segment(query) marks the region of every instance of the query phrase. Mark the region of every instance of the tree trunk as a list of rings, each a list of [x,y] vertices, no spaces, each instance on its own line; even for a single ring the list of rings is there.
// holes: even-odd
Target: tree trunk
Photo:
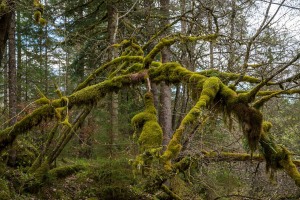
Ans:
[[[13,10],[12,12],[11,19],[11,23],[9,31],[9,60],[8,79],[8,83],[9,95],[8,93],[9,99],[9,113],[10,125],[12,125],[16,122],[16,118],[17,96],[17,89],[16,70],[16,58],[15,33],[15,14]]]
[[[236,9],[236,0],[232,0],[231,3],[232,12],[230,18],[230,36],[229,41],[230,39],[229,46],[229,52],[228,67],[228,71],[233,72],[235,72],[234,67],[234,59],[235,55],[234,40],[235,27]]]
[[[17,102],[21,102],[22,98],[22,78],[23,70],[21,50],[22,46],[21,39],[20,17],[21,19],[19,10],[18,12],[17,10],[17,21],[16,25],[17,31],[17,64],[18,68],[17,73]]]
[[[16,75],[17,77],[16,70],[16,51],[15,28],[16,24],[15,17],[15,12],[13,9],[11,17],[11,22],[9,31],[8,35],[9,43],[9,58],[8,79],[8,83],[9,95],[8,93],[9,99],[9,125],[11,126],[15,124],[17,120],[15,119],[17,119],[16,114],[17,116],[17,82]],[[10,156],[10,160],[9,163],[13,166],[15,165],[16,159],[16,150],[13,143],[9,152]]]
[[[45,86],[44,85],[45,89],[45,94],[47,94],[49,89],[48,78],[49,80],[49,74],[48,70],[49,72],[48,65],[48,44],[47,40],[48,34],[48,26],[46,23],[43,35],[44,36],[43,40],[44,38],[44,45],[43,45],[45,49],[45,55],[44,70]],[[45,0],[45,6],[47,6],[47,1]]]
[[[11,17],[12,13],[10,12],[9,12],[2,15],[0,14],[0,64],[2,63],[2,59],[5,53],[5,48],[8,37],[8,35],[10,24]]]
[[[161,85],[160,93],[161,93],[160,99],[159,120],[161,126],[163,131],[163,145],[167,145],[170,139],[172,132],[172,118],[171,97],[171,87],[164,82],[162,82]],[[168,19],[170,15],[169,10],[169,0],[160,0],[160,9],[161,13],[164,17],[164,18],[161,23],[161,27],[164,27],[169,24],[169,20]],[[161,53],[162,61],[164,63],[170,61],[170,54],[169,49],[165,48],[166,49],[163,49]],[[165,35],[168,33],[164,34]]]
[[[112,156],[113,152],[113,145],[115,142],[116,138],[118,134],[118,94],[113,92],[112,92],[109,97],[109,101],[110,121],[110,128],[109,132],[110,142],[110,153]],[[107,5],[108,13],[108,28],[107,26],[108,32],[108,41],[109,45],[116,43],[116,38],[118,27],[118,15],[117,10],[115,6],[117,5],[110,3]],[[117,57],[117,52],[115,48],[110,48],[108,59],[111,60]]]
[[[5,50],[5,53],[3,57],[4,59],[3,58],[4,73],[3,77],[4,81],[4,89],[3,94],[4,92],[3,101],[4,108],[3,113],[6,118],[9,115],[6,115],[8,110],[8,58],[7,47]],[[3,128],[5,128],[7,125],[8,124],[4,124]]]
[[[210,69],[213,69],[214,67],[214,44],[211,40],[209,43],[210,62]],[[208,14],[208,30],[210,34],[212,34],[212,30],[213,22],[212,15],[209,11],[207,14]]]

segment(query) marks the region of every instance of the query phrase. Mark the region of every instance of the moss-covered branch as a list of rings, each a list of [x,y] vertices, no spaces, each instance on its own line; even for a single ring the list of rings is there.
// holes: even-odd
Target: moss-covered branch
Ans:
[[[105,70],[109,68],[111,66],[119,63],[125,61],[137,63],[142,63],[144,59],[142,56],[120,56],[122,57],[118,57],[107,63],[101,66],[97,69],[85,79],[85,81],[79,84],[75,90],[76,91],[78,91],[84,88],[90,84],[97,76]]]
[[[27,132],[27,131],[40,124],[43,120],[52,119],[55,115],[55,111],[53,106],[49,105],[44,105],[34,111],[26,116],[21,120],[18,122],[13,126],[7,128],[1,131],[0,132],[0,150],[4,148],[8,145],[12,143],[18,134],[23,134]]]
[[[222,81],[222,82],[226,83],[230,81],[233,81],[238,79],[240,75],[239,74],[224,72],[220,72],[219,70],[213,69],[208,69],[210,70],[206,70],[199,72],[198,73],[207,77],[217,77],[221,79]],[[260,83],[261,81],[260,79],[250,76],[244,75],[241,81],[243,82],[256,83]]]
[[[171,191],[164,183],[161,187],[163,191],[169,195],[172,199],[178,200],[182,200],[182,198],[181,198],[172,191]]]
[[[291,156],[291,153],[284,147],[276,144],[273,140],[270,134],[270,130],[272,126],[272,124],[268,122],[264,122],[263,127],[263,133],[260,142],[262,148],[262,152],[264,156],[267,163],[267,170],[271,170],[271,174],[272,176],[274,170],[283,169],[284,169],[287,174],[294,180],[296,185],[300,188],[300,174],[295,164],[298,162],[293,163]]]

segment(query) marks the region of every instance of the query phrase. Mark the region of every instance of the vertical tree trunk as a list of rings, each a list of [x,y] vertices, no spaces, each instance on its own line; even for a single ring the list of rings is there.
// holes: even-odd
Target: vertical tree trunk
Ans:
[[[112,92],[109,97],[109,101],[110,119],[110,128],[109,132],[110,140],[110,153],[112,156],[113,152],[113,145],[115,141],[118,134],[118,94],[113,92]],[[108,32],[108,41],[109,45],[116,43],[116,38],[118,27],[118,15],[116,7],[115,8],[116,4],[110,3],[109,2],[107,6],[108,12],[108,28],[107,26]],[[110,50],[108,58],[109,60],[113,59],[117,56],[117,52],[115,48],[110,48]]]
[[[151,19],[151,13],[153,16],[153,10],[151,9],[155,7],[154,2],[153,0],[145,0],[143,1],[145,12],[145,18],[147,19],[144,24],[146,31],[148,34],[146,37],[147,41],[148,40],[152,37],[151,36],[155,34],[155,22],[152,17]],[[156,109],[158,110],[159,108],[159,86],[155,83],[151,82],[151,91],[153,95],[154,99],[154,104]],[[155,46],[152,44],[150,44],[148,48],[145,50],[145,54],[149,53],[149,51]]]
[[[209,43],[210,61],[210,64],[209,62],[210,68],[211,69],[215,68],[214,67],[214,44],[211,40]],[[208,30],[211,35],[212,32],[213,22],[212,15],[209,11],[208,14]]]
[[[44,85],[45,89],[45,94],[47,94],[49,89],[48,79],[49,75],[48,62],[48,43],[47,39],[48,31],[48,26],[46,23],[44,32],[43,36],[44,42],[45,53],[44,70],[45,86]],[[44,1],[45,6],[47,6],[47,0]]]
[[[9,113],[10,125],[12,125],[16,122],[16,118],[17,96],[17,88],[16,69],[16,58],[15,33],[15,13],[16,12],[12,11],[11,19],[11,23],[9,31],[9,63],[8,76],[9,102]]]
[[[10,25],[11,15],[12,13],[10,12],[8,12],[0,16],[0,64],[1,66],[3,55],[4,57],[6,44],[8,38],[8,34]]]
[[[234,40],[235,25],[236,9],[236,0],[232,0],[231,3],[231,13],[232,11],[230,18],[230,36],[229,41],[230,39],[229,46],[229,54],[228,65],[228,70],[231,72],[235,72],[234,68],[234,60],[235,54],[234,43],[233,39]]]
[[[161,83],[161,87],[160,94],[161,92],[160,99],[159,122],[162,127],[163,133],[163,145],[167,145],[170,139],[172,132],[172,118],[171,97],[171,87],[165,83],[163,83],[165,82]],[[160,9],[161,13],[164,18],[161,23],[162,27],[164,27],[169,24],[169,20],[168,19],[170,15],[169,10],[169,0],[160,0]],[[161,53],[162,61],[163,63],[166,62],[170,61],[170,55],[169,51],[166,47],[165,49],[163,49]]]
[[[6,112],[7,114],[8,108],[8,56],[7,49],[6,47],[5,52],[3,58],[4,73],[3,77],[4,81],[4,87],[3,91],[4,95],[3,93],[4,97],[3,100],[4,110],[3,112],[5,117],[7,117]],[[3,128],[7,127],[5,123]]]
[[[29,77],[28,73],[29,75],[28,70],[28,57],[26,53],[25,58],[25,102],[29,101],[28,100],[28,96],[29,84],[29,80],[27,79],[29,79],[28,75]],[[28,36],[26,35],[25,39],[26,43],[26,50],[28,47],[27,40]]]
[[[17,102],[21,102],[22,96],[22,82],[23,66],[21,62],[22,62],[22,57],[21,50],[22,46],[21,41],[21,31],[20,22],[21,18],[20,13],[21,12],[17,11],[17,21],[16,25],[17,31],[17,64],[18,68],[17,73]]]
[[[10,118],[9,125],[11,126],[15,124],[16,122],[17,116],[16,118],[17,112],[17,81],[16,76],[17,78],[16,69],[16,50],[15,29],[16,23],[15,18],[15,14],[14,7],[12,7],[11,23],[8,35],[9,43],[9,58],[8,79],[8,83],[9,95],[8,93],[9,99],[9,120]],[[12,145],[10,151],[9,150],[10,159],[9,163],[13,166],[15,165],[16,157],[16,150],[14,146],[15,145]]]

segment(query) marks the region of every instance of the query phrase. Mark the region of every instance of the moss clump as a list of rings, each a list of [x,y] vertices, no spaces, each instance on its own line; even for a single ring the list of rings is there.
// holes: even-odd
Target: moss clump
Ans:
[[[36,23],[39,23],[41,16],[42,15],[40,11],[35,11],[34,14],[34,19]]]
[[[39,23],[43,26],[45,26],[47,24],[47,20],[41,17],[39,20]]]
[[[213,77],[209,78],[204,82],[203,87],[199,101],[197,103],[197,107],[205,107],[209,105],[214,99],[218,92],[220,88],[220,80],[216,77]]]
[[[153,101],[153,95],[149,92],[147,93],[146,93],[144,98],[145,100],[145,111],[142,112],[136,115],[132,118],[132,124],[135,129],[135,135],[139,137],[138,140],[139,146],[140,144],[140,149],[142,152],[147,150],[151,150],[153,148],[158,148],[161,146],[162,142],[162,130],[160,126],[157,121],[156,112]]]
[[[152,93],[148,92],[144,95],[145,103],[145,110],[138,114],[133,117],[131,122],[135,130],[134,137],[138,137],[139,151],[141,152],[132,163],[132,165],[134,168],[134,173],[136,173],[136,170],[141,171],[143,175],[150,175],[152,162],[155,157],[158,157],[158,154],[161,149],[162,142],[163,136],[163,132],[160,126],[157,121],[156,112],[157,112],[154,106],[153,97]]]

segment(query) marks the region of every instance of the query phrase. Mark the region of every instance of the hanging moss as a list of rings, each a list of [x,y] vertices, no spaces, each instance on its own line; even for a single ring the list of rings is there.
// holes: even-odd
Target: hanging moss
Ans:
[[[237,116],[239,123],[240,124],[244,134],[247,139],[250,150],[253,152],[256,150],[261,136],[262,130],[262,125],[263,119],[262,115],[259,110],[250,107],[246,104],[242,103],[237,103],[228,109],[232,109],[232,112]]]

